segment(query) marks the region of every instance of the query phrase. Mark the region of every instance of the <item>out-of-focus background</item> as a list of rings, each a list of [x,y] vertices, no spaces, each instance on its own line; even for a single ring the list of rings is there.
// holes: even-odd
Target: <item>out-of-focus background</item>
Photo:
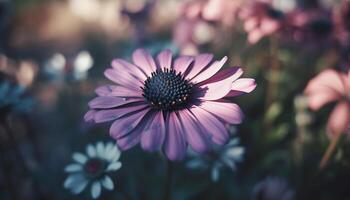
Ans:
[[[87,145],[91,143],[114,141],[108,135],[109,124],[95,125],[84,122],[83,117],[88,108],[87,103],[94,95],[94,88],[108,82],[102,74],[114,57],[128,59],[136,48],[145,48],[154,55],[164,49],[170,49],[176,54],[194,55],[205,52],[214,53],[216,60],[226,55],[230,66],[241,66],[245,72],[244,76],[255,78],[258,86],[251,94],[233,99],[243,108],[245,119],[242,125],[228,127],[244,151],[235,166],[215,165],[216,161],[190,154],[184,161],[176,163],[171,195],[173,200],[190,199],[241,199],[278,200],[303,199],[308,200],[350,200],[350,144],[346,136],[341,138],[326,167],[319,170],[319,163],[330,141],[326,126],[327,120],[334,104],[328,105],[316,112],[309,110],[304,90],[308,82],[321,71],[329,68],[346,73],[350,66],[350,2],[346,0],[0,0],[0,196],[0,200],[81,199],[92,199],[89,189],[75,195],[64,187],[66,177],[65,166],[72,162],[73,152],[84,152]],[[100,199],[134,199],[151,200],[162,199],[165,166],[159,154],[145,153],[137,147],[122,153],[120,160],[123,167],[111,175],[115,189],[101,191]],[[202,160],[194,164],[193,159]]]

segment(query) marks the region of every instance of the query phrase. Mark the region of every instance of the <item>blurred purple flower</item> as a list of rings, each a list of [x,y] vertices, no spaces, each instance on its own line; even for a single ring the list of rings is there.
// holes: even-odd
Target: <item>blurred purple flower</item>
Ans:
[[[185,5],[185,16],[189,18],[193,18],[194,16],[198,16],[202,18],[203,20],[222,23],[224,25],[229,26],[233,26],[236,20],[238,11],[241,3],[243,1],[237,1],[217,0],[193,0],[195,1],[191,1]]]
[[[241,1],[213,0],[195,0],[191,1],[187,1],[182,5],[180,9],[181,17],[177,21],[173,29],[174,40],[176,44],[178,44],[182,53],[189,54],[198,54],[198,46],[212,42],[217,34],[219,34],[219,30],[216,25],[222,25],[227,27],[231,27],[235,24],[237,17],[239,8]]]
[[[123,1],[123,7],[120,13],[127,17],[132,23],[133,27],[133,31],[134,37],[137,42],[143,42],[147,37],[147,31],[148,27],[147,23],[150,18],[153,9],[155,5],[155,0],[140,0],[136,1],[132,0],[125,0],[127,1]]]
[[[277,31],[281,29],[283,22],[284,18],[284,14],[280,11],[273,8],[271,4],[266,1],[251,1],[244,7],[242,9],[239,14],[240,18],[244,21],[244,29],[248,34],[248,41],[250,44],[254,44],[258,42],[262,38],[277,32]]]
[[[334,29],[334,25],[329,13],[319,8],[315,9],[303,10],[296,10],[288,14],[288,24],[291,30],[293,39],[300,42],[305,42],[311,44],[323,44],[332,41],[333,37]]]
[[[254,187],[253,196],[253,200],[293,200],[294,198],[294,191],[289,187],[288,183],[284,179],[276,177],[269,177],[259,183]]]
[[[340,6],[335,7],[333,11],[333,18],[335,25],[336,36],[342,46],[349,47],[350,47],[350,1],[343,1],[343,2],[338,5]]]
[[[135,3],[136,2],[132,0],[128,0],[123,2],[123,7],[121,11],[124,15],[128,16],[131,21],[138,23],[136,22],[141,22],[147,20],[153,7],[155,3],[155,0],[141,0]]]
[[[196,29],[196,27],[203,21],[197,18],[191,19],[189,19],[184,17],[180,17],[182,18],[178,19],[173,29],[173,39],[175,43],[179,48],[181,53],[189,55],[196,54],[198,53],[198,44],[195,38],[194,33]]]
[[[96,89],[97,97],[89,102],[90,111],[86,113],[85,120],[98,123],[110,121],[114,121],[110,129],[110,135],[117,140],[117,145],[123,150],[128,150],[140,142],[143,149],[150,152],[162,149],[170,160],[182,160],[186,153],[187,143],[191,146],[194,151],[201,153],[210,150],[213,143],[220,145],[225,145],[230,137],[224,123],[237,124],[242,122],[243,114],[238,105],[225,100],[226,97],[232,97],[248,93],[254,90],[256,86],[254,79],[246,78],[239,78],[243,72],[239,67],[233,67],[219,71],[227,60],[227,56],[217,61],[212,61],[213,55],[209,54],[201,54],[197,56],[183,56],[173,59],[172,51],[166,50],[159,53],[155,61],[145,49],[137,49],[133,54],[133,64],[121,59],[112,60],[112,68],[105,70],[105,76],[119,85],[105,85]]]

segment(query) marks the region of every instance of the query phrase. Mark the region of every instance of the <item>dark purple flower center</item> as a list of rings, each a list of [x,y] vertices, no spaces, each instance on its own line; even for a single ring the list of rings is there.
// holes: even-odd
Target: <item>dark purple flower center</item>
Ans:
[[[154,107],[158,109],[163,110],[171,111],[185,108],[191,100],[192,93],[193,89],[193,85],[189,81],[185,79],[181,73],[176,73],[175,69],[167,69],[163,70],[159,69],[152,73],[151,77],[148,77],[144,84],[143,91],[143,95],[146,100]]]
[[[90,178],[96,178],[101,177],[106,167],[106,162],[100,159],[94,158],[93,159],[89,159],[84,165],[84,171],[86,175]]]
[[[331,21],[327,19],[316,19],[318,20],[311,21],[309,25],[310,30],[314,33],[320,36],[326,36],[332,31],[333,27],[333,25]]]
[[[283,12],[280,11],[272,8],[268,8],[267,10],[267,14],[270,18],[275,19],[279,19],[283,18],[283,14],[284,16]]]

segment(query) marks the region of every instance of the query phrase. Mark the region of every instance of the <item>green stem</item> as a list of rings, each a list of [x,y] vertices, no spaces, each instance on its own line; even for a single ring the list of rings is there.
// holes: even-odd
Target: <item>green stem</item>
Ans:
[[[3,172],[6,190],[8,191],[11,198],[11,199],[16,200],[18,199],[18,196],[15,187],[15,185],[11,176],[12,167],[6,159],[5,156],[5,152],[6,148],[2,145],[5,144],[5,141],[0,141],[0,163],[1,171]]]
[[[280,70],[281,72],[278,56],[278,50],[279,46],[278,41],[273,35],[270,38],[270,56],[271,60],[269,69],[267,77],[267,87],[266,91],[265,108],[266,113],[269,109],[271,105],[275,100],[276,96],[276,92],[278,88],[278,80],[280,77]],[[270,121],[264,121],[263,128],[264,132],[268,133],[272,125]]]
[[[173,165],[171,161],[167,159],[166,160],[166,169],[165,180],[164,191],[164,195],[162,199],[165,200],[171,200],[172,185],[173,173]]]
[[[341,131],[340,133],[336,133],[336,135],[332,138],[330,143],[320,163],[319,168],[322,169],[328,164],[330,158],[334,152],[336,148],[338,142],[342,134],[341,135]]]

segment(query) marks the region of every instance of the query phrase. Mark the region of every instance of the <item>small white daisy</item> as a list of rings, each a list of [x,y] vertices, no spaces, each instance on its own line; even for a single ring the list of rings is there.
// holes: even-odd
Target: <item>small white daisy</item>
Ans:
[[[68,189],[74,194],[78,194],[82,192],[89,184],[91,187],[91,194],[92,198],[96,199],[100,196],[101,192],[102,186],[108,190],[114,190],[114,184],[112,180],[108,174],[119,169],[123,165],[118,160],[120,157],[120,152],[116,145],[111,142],[105,144],[102,142],[98,142],[95,146],[91,144],[87,145],[86,150],[86,154],[78,153],[78,152],[73,154],[72,157],[75,162],[66,166],[65,168],[65,172],[69,173],[69,174],[64,183],[64,188]]]
[[[219,146],[214,147],[213,151],[211,151],[203,155],[198,154],[191,150],[189,150],[188,154],[190,158],[186,165],[189,169],[204,170],[211,170],[211,180],[215,182],[219,180],[220,175],[220,171],[223,167],[227,167],[234,171],[236,168],[237,163],[242,161],[244,152],[244,147],[239,146],[239,138],[233,138],[229,143],[222,147],[217,147]]]

